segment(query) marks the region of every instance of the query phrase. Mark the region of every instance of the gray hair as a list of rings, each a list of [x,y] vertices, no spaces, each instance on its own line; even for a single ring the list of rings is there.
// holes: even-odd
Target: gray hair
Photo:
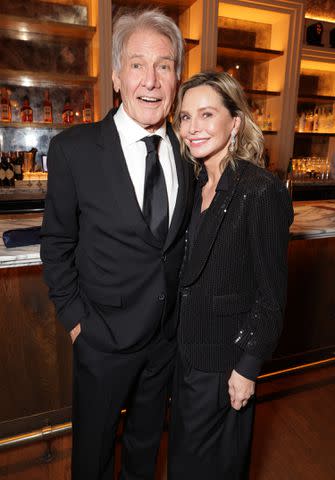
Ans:
[[[150,9],[140,10],[134,9],[130,10],[125,13],[122,9],[116,16],[113,23],[112,52],[112,64],[114,72],[119,72],[121,68],[122,58],[126,44],[131,34],[140,30],[153,30],[167,37],[171,42],[173,47],[175,58],[175,69],[178,80],[180,80],[184,62],[184,41],[180,30],[173,20],[158,9]]]

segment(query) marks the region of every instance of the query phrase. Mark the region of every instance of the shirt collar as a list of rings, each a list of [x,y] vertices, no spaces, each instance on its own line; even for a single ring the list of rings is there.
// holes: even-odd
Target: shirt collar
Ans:
[[[221,176],[216,188],[216,191],[224,191],[228,190],[229,185],[227,172],[228,170],[229,166],[228,164]],[[207,171],[204,165],[203,165],[199,174],[198,179],[200,187],[201,188],[206,184],[208,180],[208,176]]]
[[[115,124],[124,144],[129,145],[133,144],[141,140],[143,137],[153,135],[153,134],[161,136],[165,140],[167,139],[166,126],[166,122],[157,130],[151,134],[131,118],[125,111],[122,103],[114,116]]]

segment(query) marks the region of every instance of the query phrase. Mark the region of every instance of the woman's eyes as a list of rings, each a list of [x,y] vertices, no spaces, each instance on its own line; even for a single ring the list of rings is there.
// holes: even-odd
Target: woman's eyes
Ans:
[[[180,121],[186,121],[191,119],[190,115],[184,114],[183,113],[180,117]],[[205,119],[212,117],[214,115],[210,112],[203,112],[201,116]]]

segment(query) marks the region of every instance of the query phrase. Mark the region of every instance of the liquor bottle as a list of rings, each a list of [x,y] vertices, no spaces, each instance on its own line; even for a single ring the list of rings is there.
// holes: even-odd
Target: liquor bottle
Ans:
[[[267,128],[265,128],[269,131],[272,131],[272,121],[270,113],[268,113],[267,116],[266,124]]]
[[[4,153],[4,152],[1,153],[0,164],[0,187],[4,187],[4,181],[6,177],[6,175],[3,163]]]
[[[303,132],[305,131],[306,117],[305,112],[301,112],[300,116],[299,117],[299,121],[298,130],[299,132]]]
[[[23,174],[22,167],[24,160],[24,156],[23,152],[19,151],[17,152],[12,152],[11,157],[11,162],[13,166],[14,172],[14,176],[15,180],[22,180],[23,178]]]
[[[74,114],[69,97],[68,96],[65,100],[65,102],[62,114],[62,119],[64,124],[69,125],[73,123],[74,121]]]
[[[7,188],[15,186],[14,177],[14,173],[12,165],[11,165],[9,159],[10,161],[9,153],[5,153],[3,152],[1,159],[1,171],[2,187]]]
[[[319,109],[319,132],[324,132],[325,130],[325,111],[323,107],[322,107],[320,108]]]
[[[7,89],[4,86],[1,90],[1,105],[0,103],[1,109],[1,121],[4,122],[11,122],[11,109],[10,102],[9,102]]]
[[[6,177],[8,181],[9,187],[15,187],[15,178],[13,164],[12,166],[10,152],[8,152],[7,157],[7,166]]]
[[[82,114],[82,118],[84,123],[90,123],[93,121],[92,108],[90,103],[89,96],[87,90],[85,90],[84,95],[84,100]]]
[[[263,110],[261,109],[259,109],[256,122],[259,128],[262,129],[263,129],[263,120],[264,122]]]
[[[23,99],[23,104],[21,108],[21,122],[25,123],[29,122],[33,122],[33,111],[30,105],[29,97],[26,94]]]
[[[49,90],[45,90],[44,94],[43,107],[43,121],[46,123],[51,123],[53,122],[52,105],[49,95]]]
[[[313,130],[314,132],[318,132],[319,128],[319,116],[318,109],[316,106],[314,110],[313,121]]]

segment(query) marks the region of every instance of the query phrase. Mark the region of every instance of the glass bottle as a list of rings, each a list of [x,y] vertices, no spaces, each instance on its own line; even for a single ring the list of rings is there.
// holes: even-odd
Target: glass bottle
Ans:
[[[3,161],[4,156],[4,152],[1,153],[0,164],[0,187],[4,187],[4,181],[6,177],[6,173],[4,168]]]
[[[44,94],[43,107],[43,121],[46,123],[52,123],[53,121],[52,104],[50,100],[49,91],[50,90],[45,90]]]
[[[314,110],[313,121],[313,130],[314,132],[318,132],[319,130],[319,116],[318,109],[316,106]]]
[[[22,180],[23,178],[23,172],[22,167],[24,159],[23,152],[19,151],[17,152],[12,152],[11,157],[11,162],[13,166],[14,172],[14,176],[15,180]]]
[[[301,112],[300,116],[299,117],[298,131],[300,132],[304,132],[305,131],[306,117],[305,112]]]
[[[64,106],[62,114],[62,119],[64,124],[69,125],[73,123],[74,121],[74,113],[71,104],[70,98],[68,96],[65,100]]]
[[[27,123],[33,122],[33,110],[30,105],[30,101],[28,96],[26,94],[23,99],[23,104],[21,108],[21,122],[25,123],[29,122]]]
[[[12,165],[11,165],[9,159],[10,161],[9,153],[2,152],[0,172],[0,177],[2,181],[2,187],[7,188],[9,188],[15,186],[14,177],[14,173]]]
[[[7,90],[4,86],[1,90],[1,102],[0,106],[1,110],[1,121],[4,122],[11,122],[11,117],[12,119],[11,113],[11,109],[10,102],[8,98],[8,94]]]
[[[93,120],[92,109],[87,90],[85,90],[84,95],[84,100],[82,114],[82,118],[84,123],[91,123]]]

